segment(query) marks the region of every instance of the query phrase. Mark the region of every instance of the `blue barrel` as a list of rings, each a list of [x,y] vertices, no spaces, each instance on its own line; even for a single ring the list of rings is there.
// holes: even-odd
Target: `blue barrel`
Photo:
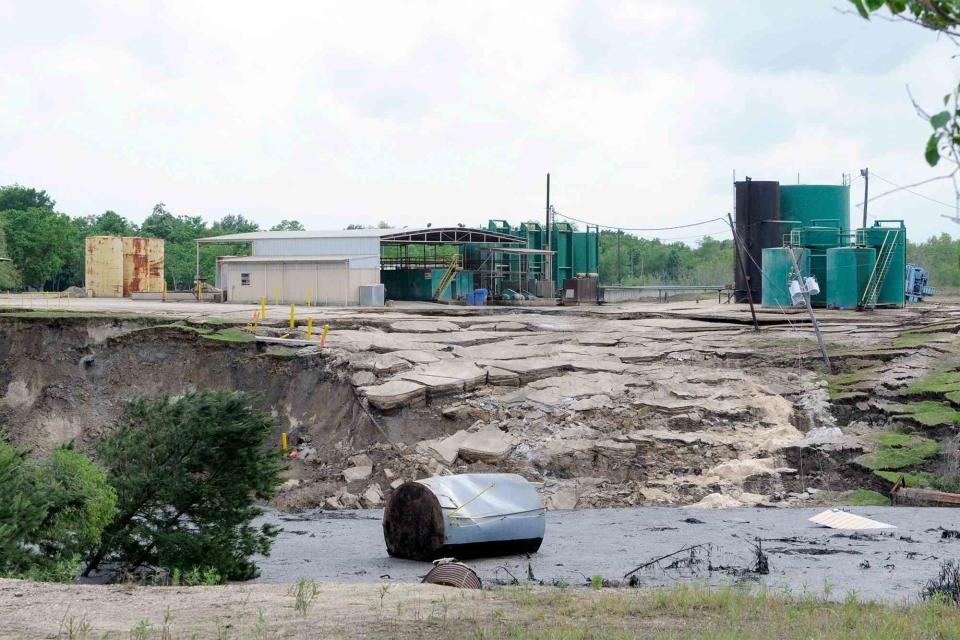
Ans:
[[[486,303],[486,299],[489,295],[489,290],[485,288],[481,288],[474,291],[476,305],[480,306],[484,306]]]
[[[476,304],[476,300],[475,293],[471,292],[467,292],[465,295],[465,302],[467,306],[473,306]]]

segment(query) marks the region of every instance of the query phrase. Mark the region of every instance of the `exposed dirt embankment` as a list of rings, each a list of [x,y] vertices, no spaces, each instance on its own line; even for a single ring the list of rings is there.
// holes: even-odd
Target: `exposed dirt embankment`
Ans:
[[[347,450],[372,444],[379,433],[350,386],[332,374],[322,353],[311,357],[291,357],[289,353],[261,348],[257,343],[215,339],[213,331],[180,325],[164,325],[157,321],[98,318],[33,318],[0,317],[0,429],[19,445],[35,453],[43,453],[64,442],[73,441],[85,449],[120,416],[125,401],[136,394],[151,397],[182,394],[194,390],[237,390],[260,393],[260,405],[278,418],[277,437],[281,430],[307,434],[321,451]]]

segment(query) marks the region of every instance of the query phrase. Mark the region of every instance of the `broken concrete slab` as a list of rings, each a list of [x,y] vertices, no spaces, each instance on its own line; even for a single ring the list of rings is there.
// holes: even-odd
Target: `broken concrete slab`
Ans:
[[[384,496],[380,486],[378,483],[374,483],[367,487],[367,488],[361,496],[362,501],[365,507],[370,508],[377,507],[383,503]]]
[[[435,457],[441,462],[447,465],[452,465],[457,459],[462,444],[471,434],[465,430],[461,430],[445,438],[425,441],[418,444],[418,449],[422,450],[426,453]]]
[[[390,330],[394,332],[405,333],[430,333],[449,332],[460,331],[459,325],[443,320],[407,320],[394,322],[390,324]]]
[[[513,438],[496,427],[487,427],[471,433],[460,443],[459,452],[460,457],[467,461],[496,462],[504,459],[517,442]]]
[[[740,501],[732,497],[718,493],[712,493],[705,496],[697,503],[685,506],[684,508],[695,509],[723,509],[739,507],[744,505]]]
[[[372,466],[355,466],[343,470],[341,474],[347,483],[364,480],[370,477],[373,471]]]
[[[424,350],[412,350],[406,349],[404,350],[393,351],[389,354],[403,359],[414,364],[428,364],[438,362],[442,359],[437,354]]]
[[[427,389],[422,385],[412,381],[395,379],[380,385],[364,387],[359,387],[358,391],[375,407],[382,410],[387,410],[397,408],[425,398]]]
[[[377,380],[376,375],[370,371],[356,371],[351,376],[350,381],[353,386],[367,386],[375,384]]]

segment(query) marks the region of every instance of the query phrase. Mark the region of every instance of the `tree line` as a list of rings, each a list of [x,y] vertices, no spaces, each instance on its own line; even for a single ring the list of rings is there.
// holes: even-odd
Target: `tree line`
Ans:
[[[623,232],[619,239],[620,248],[618,254],[617,243],[618,239],[616,231],[603,231],[601,235],[600,258],[601,281],[606,284],[621,283],[626,286],[659,285],[724,285],[733,283],[735,266],[732,239],[720,240],[705,236],[696,248],[680,242],[665,242],[640,238]],[[907,261],[925,269],[929,272],[931,286],[945,290],[960,290],[960,239],[954,239],[948,234],[944,233],[921,242],[907,241]]]
[[[17,185],[0,186],[0,258],[7,257],[11,261],[0,261],[0,289],[24,289],[60,291],[72,286],[83,287],[85,240],[88,236],[108,235],[162,238],[165,242],[165,278],[169,289],[190,289],[194,284],[196,268],[195,240],[199,238],[261,230],[257,223],[239,214],[229,214],[209,225],[199,216],[176,214],[168,210],[164,203],[157,203],[143,222],[139,225],[111,210],[96,215],[73,217],[57,211],[55,201],[46,191]],[[247,247],[243,245],[203,245],[200,250],[201,276],[213,281],[216,255],[245,255]],[[268,230],[275,231],[304,230],[303,224],[296,220],[284,220]]]

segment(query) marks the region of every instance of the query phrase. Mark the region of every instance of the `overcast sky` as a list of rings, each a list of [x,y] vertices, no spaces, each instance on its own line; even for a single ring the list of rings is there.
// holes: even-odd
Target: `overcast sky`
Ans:
[[[904,88],[908,83],[918,100],[935,107],[959,77],[954,46],[919,28],[842,14],[846,0],[573,2],[188,2],[0,0],[0,184],[17,183],[47,189],[63,212],[82,216],[110,209],[139,222],[162,200],[171,211],[213,218],[240,213],[267,227],[283,218],[298,218],[310,229],[341,228],[350,222],[417,226],[542,218],[545,173],[553,174],[553,203],[562,214],[610,225],[645,227],[681,224],[722,215],[732,207],[731,176],[839,184],[844,173],[853,174],[854,204],[861,202],[860,167],[872,168],[871,193],[887,190],[882,178],[901,185],[934,176],[921,155],[930,126],[915,116]],[[870,203],[871,214],[906,218],[912,240],[944,231],[960,232],[960,226],[939,217],[952,209],[906,192]],[[917,188],[917,192],[951,205],[954,190],[944,182]],[[691,230],[659,233],[667,239],[724,229],[716,223]]]

